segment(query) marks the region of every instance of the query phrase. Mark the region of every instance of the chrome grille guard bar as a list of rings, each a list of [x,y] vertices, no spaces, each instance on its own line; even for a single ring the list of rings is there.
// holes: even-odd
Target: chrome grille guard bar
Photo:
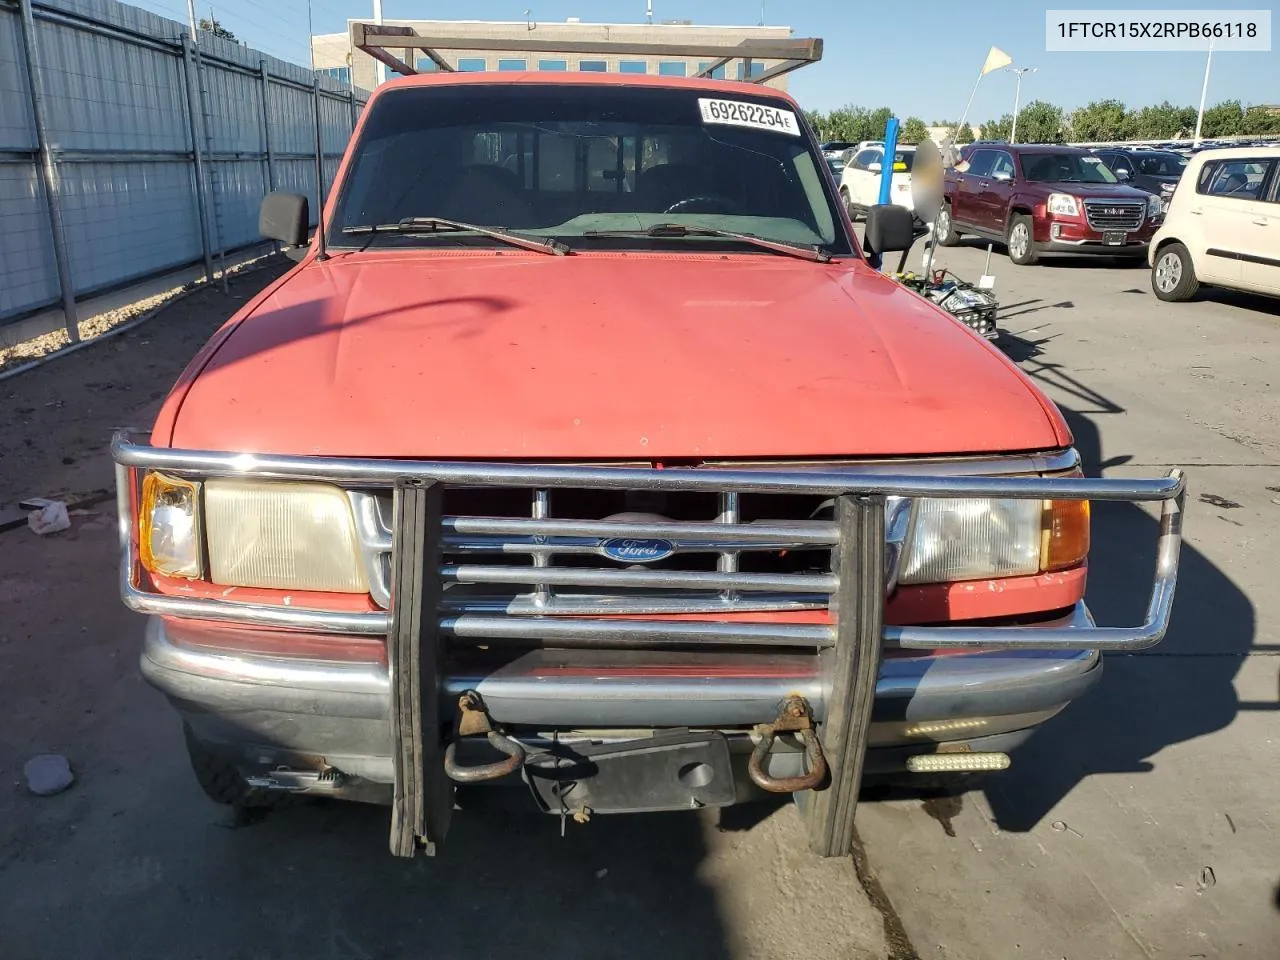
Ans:
[[[1153,479],[1105,479],[1077,477],[892,475],[878,471],[627,467],[412,461],[247,454],[158,448],[135,444],[122,432],[113,439],[121,547],[121,590],[125,605],[141,613],[332,633],[387,635],[395,611],[337,611],[158,594],[142,588],[133,516],[136,509],[132,470],[161,470],[181,476],[304,480],[387,488],[406,481],[451,486],[570,488],[804,494],[878,501],[888,497],[940,498],[1077,499],[1161,503],[1154,582],[1144,623],[1133,627],[1049,628],[938,626],[884,626],[884,646],[911,649],[1093,649],[1134,652],[1159,643],[1168,629],[1177,577],[1185,487],[1181,469]],[[512,640],[549,641],[563,646],[654,647],[703,643],[828,648],[836,644],[837,624],[756,623],[728,620],[663,620],[658,617],[480,615],[465,613],[441,617],[441,632],[461,640],[490,641]],[[708,587],[747,591],[764,589],[839,594],[839,573],[757,575],[727,571],[709,575],[680,571],[630,570],[568,571],[543,566],[539,575],[579,585],[668,589]],[[778,529],[743,523],[669,524],[662,529],[698,530],[723,541],[775,536],[839,550],[839,523],[814,521]],[[543,537],[589,532],[602,536],[636,536],[635,523],[501,518],[493,528]],[[534,579],[525,568],[452,567],[442,567],[440,578],[520,582]],[[442,527],[456,522],[445,516]]]

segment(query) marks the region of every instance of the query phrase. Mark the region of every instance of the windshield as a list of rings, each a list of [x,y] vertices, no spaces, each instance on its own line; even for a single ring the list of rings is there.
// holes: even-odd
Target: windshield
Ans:
[[[1095,156],[1062,152],[1048,153],[1023,153],[1020,158],[1025,179],[1030,181],[1045,182],[1118,183],[1117,177]]]
[[[352,228],[402,223],[406,218],[438,218],[562,240],[573,249],[747,249],[741,241],[686,232],[642,233],[658,224],[716,229],[791,244],[813,245],[833,254],[853,252],[819,168],[826,160],[813,149],[799,119],[778,100],[755,95],[643,86],[469,84],[415,87],[385,92],[371,107],[330,221],[328,239],[331,247],[496,245],[502,242],[473,231],[390,230],[357,232]],[[640,231],[642,235],[604,236],[610,231]]]
[[[1136,158],[1136,163],[1139,173],[1143,175],[1179,177],[1187,164],[1187,159],[1171,153],[1162,153]]]

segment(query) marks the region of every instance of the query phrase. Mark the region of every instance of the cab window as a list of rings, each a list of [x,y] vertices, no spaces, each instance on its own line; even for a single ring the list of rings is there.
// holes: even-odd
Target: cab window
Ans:
[[[995,176],[1006,175],[1008,179],[1013,179],[1015,172],[1012,157],[1006,153],[1000,152],[995,154],[993,164],[991,170],[991,176]]]
[[[971,156],[966,173],[976,177],[985,177],[990,176],[996,157],[995,151],[987,150],[977,150]]]
[[[1250,200],[1259,199],[1262,194],[1262,187],[1275,161],[1268,159],[1217,160],[1204,166],[1197,187],[1197,192],[1208,196]]]

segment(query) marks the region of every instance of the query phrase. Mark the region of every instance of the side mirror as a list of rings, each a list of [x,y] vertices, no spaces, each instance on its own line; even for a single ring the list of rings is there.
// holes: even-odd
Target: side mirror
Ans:
[[[992,178],[997,181],[1004,182],[1008,182],[1012,180],[1012,175],[1005,171],[999,171],[992,174]]]
[[[309,202],[305,195],[274,192],[264,196],[260,207],[259,232],[264,238],[278,241],[288,246],[305,247],[308,243],[309,221]]]
[[[904,207],[892,204],[876,204],[867,210],[864,236],[866,245],[870,251],[879,254],[909,250],[917,237],[913,228],[914,215]]]
[[[874,173],[880,173],[882,169],[882,163],[872,161],[867,166],[867,171]]]
[[[1127,170],[1120,169],[1113,172],[1119,181],[1126,181],[1132,178]]]

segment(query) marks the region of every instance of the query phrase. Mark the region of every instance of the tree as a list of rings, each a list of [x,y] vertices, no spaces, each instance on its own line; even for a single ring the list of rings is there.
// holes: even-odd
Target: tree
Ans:
[[[1280,111],[1273,107],[1261,105],[1252,105],[1245,110],[1242,119],[1240,132],[1247,135],[1275,134],[1280,132]]]
[[[1127,137],[1128,116],[1124,104],[1117,100],[1109,99],[1100,101],[1094,101],[1074,111],[1071,115],[1070,121],[1073,137],[1082,142],[1110,142]],[[1023,125],[1021,114],[1019,126]]]
[[[1205,110],[1203,121],[1202,136],[1212,138],[1237,135],[1243,132],[1244,112],[1238,99],[1223,102]]]
[[[825,116],[819,111],[813,110],[806,110],[804,113],[809,124],[821,141],[826,139],[825,132],[827,124]]]
[[[959,145],[969,144],[975,141],[971,124],[966,123],[953,128],[954,135],[954,142]]]
[[[904,144],[918,144],[929,139],[928,129],[921,119],[913,116],[909,118],[902,124],[899,135],[899,141]]]
[[[233,33],[222,26],[221,23],[214,18],[211,11],[210,18],[203,18],[198,21],[198,29],[209,33],[216,37],[232,42],[237,42],[237,38]]]
[[[1000,119],[986,122],[980,125],[979,131],[981,139],[988,140],[1006,141],[1009,139],[1013,123],[1013,115],[1006,113]]]
[[[1127,116],[1125,133],[1130,137],[1145,139],[1169,139],[1179,137],[1184,131],[1194,127],[1194,111],[1189,118],[1185,116],[1186,110],[1171,105],[1167,100],[1156,106],[1147,106],[1137,111],[1131,110]]]
[[[1062,143],[1065,139],[1064,120],[1062,108],[1041,100],[1037,100],[1028,104],[1018,113],[1017,136],[1020,143]]]

